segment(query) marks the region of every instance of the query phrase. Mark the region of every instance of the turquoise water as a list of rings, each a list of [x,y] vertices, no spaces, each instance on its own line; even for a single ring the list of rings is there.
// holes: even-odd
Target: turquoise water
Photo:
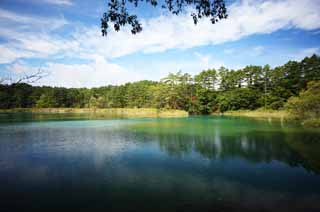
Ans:
[[[94,211],[240,211],[320,211],[320,131],[302,128],[292,123],[286,123],[275,120],[256,120],[244,118],[218,117],[198,117],[163,119],[124,119],[94,120],[87,117],[52,115],[37,117],[24,114],[9,115],[0,114],[0,187],[1,211],[27,210],[72,209]]]

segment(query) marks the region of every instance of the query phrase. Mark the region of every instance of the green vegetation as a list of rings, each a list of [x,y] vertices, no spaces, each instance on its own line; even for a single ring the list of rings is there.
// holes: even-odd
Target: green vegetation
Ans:
[[[298,97],[291,97],[288,101],[286,105],[286,107],[291,114],[298,119],[303,120],[303,125],[308,126],[320,127],[320,81],[312,81],[310,82],[309,82],[306,90],[301,91]]]
[[[308,119],[302,122],[303,125],[307,127],[309,127],[320,128],[320,119],[318,118],[314,118],[316,119]]]
[[[255,110],[246,110],[228,111],[223,114],[230,116],[242,116],[258,118],[273,118],[288,119],[291,117],[289,113],[287,111],[283,110],[270,110],[259,109]]]
[[[188,113],[184,111],[180,110],[147,108],[110,108],[106,109],[90,108],[16,108],[14,109],[0,109],[0,112],[5,113],[27,113],[46,114],[50,113],[61,114],[90,114],[96,117],[133,117],[137,118],[142,117],[146,118],[148,117],[152,118],[157,117],[187,117]]]
[[[42,87],[21,83],[8,85],[0,85],[0,109],[21,108],[137,108],[149,108],[183,110],[191,114],[210,114],[214,112],[221,112],[243,110],[255,110],[259,108],[266,110],[281,110],[287,107],[291,114],[299,115],[301,120],[314,120],[319,118],[319,93],[320,67],[320,56],[314,55],[311,57],[307,57],[300,62],[290,61],[284,65],[272,68],[268,65],[264,66],[248,66],[239,70],[230,70],[223,67],[217,70],[213,69],[205,70],[194,76],[180,71],[176,73],[171,73],[166,77],[157,82],[147,80],[116,86],[111,85],[97,88],[67,88],[42,86]],[[290,98],[286,107],[286,102]],[[307,91],[308,82],[309,86]]]

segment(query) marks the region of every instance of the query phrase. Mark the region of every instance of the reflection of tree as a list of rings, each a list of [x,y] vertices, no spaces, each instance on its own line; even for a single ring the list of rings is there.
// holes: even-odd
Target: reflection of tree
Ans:
[[[208,136],[203,136],[196,138],[195,136],[194,141],[194,149],[203,156],[210,159],[217,157],[219,154],[219,147],[220,149],[219,140],[216,140],[218,139],[213,140]]]
[[[170,155],[180,157],[184,155],[189,154],[194,151],[198,153],[203,157],[210,159],[217,159],[224,160],[236,158],[244,159],[253,163],[266,162],[268,163],[274,160],[283,162],[291,166],[301,166],[314,171],[320,170],[319,164],[320,160],[316,153],[319,148],[313,149],[312,146],[308,147],[302,142],[298,142],[299,138],[289,133],[281,132],[275,132],[251,131],[242,134],[224,135],[217,135],[217,132],[211,134],[195,135],[176,133],[178,134],[170,133],[168,134],[160,132],[150,135],[152,139],[158,141],[160,148]],[[309,140],[314,139],[319,139],[319,134],[309,134]],[[282,142],[288,140],[290,141],[288,146],[288,142]],[[304,158],[311,159],[306,161]]]
[[[273,160],[278,160],[284,162],[288,164],[293,161],[297,161],[298,159],[295,153],[289,149],[286,143],[282,142],[285,137],[284,133],[274,133],[265,132],[253,131],[245,134],[239,135],[234,137],[226,136],[221,138],[221,154],[219,158],[227,159],[229,158],[238,157],[243,158],[252,162],[270,162]]]
[[[193,143],[185,140],[187,139],[178,134],[159,134],[157,137],[157,139],[159,143],[161,149],[165,151],[169,154],[171,155],[180,157],[191,152],[193,148]],[[191,138],[188,135],[189,139]]]
[[[291,133],[286,136],[286,143],[303,158],[303,162],[302,160],[300,164],[296,164],[302,166],[308,170],[319,172],[320,172],[320,156],[319,152],[320,148],[320,136],[319,132],[310,132],[306,133],[300,132],[298,133]]]

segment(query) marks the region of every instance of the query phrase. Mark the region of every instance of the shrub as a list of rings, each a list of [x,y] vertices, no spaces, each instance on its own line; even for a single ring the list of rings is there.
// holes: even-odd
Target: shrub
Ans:
[[[320,119],[307,119],[309,120],[305,120],[302,124],[307,127],[311,127],[320,128]]]
[[[320,81],[313,81],[308,83],[307,90],[300,92],[299,96],[297,97],[291,97],[288,101],[285,107],[291,114],[298,118],[303,120],[312,119],[319,119],[320,117]]]

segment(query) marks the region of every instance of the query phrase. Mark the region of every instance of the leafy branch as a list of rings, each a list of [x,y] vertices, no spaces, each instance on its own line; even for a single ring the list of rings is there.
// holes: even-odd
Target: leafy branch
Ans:
[[[138,19],[137,15],[128,13],[127,4],[132,4],[137,8],[140,2],[145,2],[155,7],[159,5],[158,0],[110,0],[108,3],[108,8],[101,19],[101,28],[102,36],[107,36],[109,27],[113,25],[114,30],[118,31],[126,25],[131,25],[131,34],[136,34],[142,31],[142,26]],[[186,6],[194,6],[195,10],[191,15],[192,18],[195,25],[198,23],[198,20],[205,17],[210,18],[211,23],[214,24],[220,20],[228,17],[226,8],[224,0],[165,0],[164,5],[163,3],[162,8],[167,10],[174,15],[178,15],[185,10]]]

